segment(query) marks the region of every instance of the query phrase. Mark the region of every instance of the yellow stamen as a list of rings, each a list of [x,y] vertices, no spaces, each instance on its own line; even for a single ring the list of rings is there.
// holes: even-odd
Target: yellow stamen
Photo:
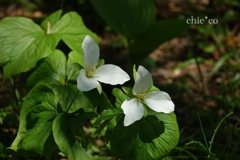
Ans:
[[[145,104],[144,99],[147,99],[151,97],[146,97],[146,93],[141,93],[143,94],[138,94],[136,95],[136,99],[140,102]]]
[[[98,64],[98,62],[96,65],[92,67],[93,66],[89,66],[86,71],[86,76],[89,78],[97,77],[93,75],[97,73],[101,71],[99,70],[97,70],[96,67]]]

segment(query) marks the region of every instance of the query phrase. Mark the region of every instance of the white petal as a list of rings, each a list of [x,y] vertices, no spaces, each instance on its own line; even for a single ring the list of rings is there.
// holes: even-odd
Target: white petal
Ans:
[[[136,74],[136,79],[133,89],[133,93],[134,95],[145,92],[150,86],[152,82],[152,77],[150,73],[142,66],[139,66],[137,71]]]
[[[131,99],[126,100],[122,103],[121,107],[123,110],[125,115],[124,120],[124,126],[128,126],[132,124],[136,121],[141,119],[143,117],[144,113],[144,107],[142,103],[138,101],[136,100],[138,99],[133,98]]]
[[[109,64],[101,66],[96,70],[100,72],[96,72],[98,73],[94,74],[94,78],[101,82],[113,85],[122,84],[129,80],[130,78],[128,74],[119,67],[115,65]]]
[[[172,102],[170,97],[166,92],[160,91],[153,91],[155,92],[151,92],[146,95],[146,97],[150,97],[145,99],[144,100],[148,106],[148,107],[157,112],[160,112],[169,113],[174,111],[174,107],[175,107],[173,102]]]
[[[85,68],[93,66],[91,67],[94,67],[96,65],[99,59],[99,48],[93,39],[88,35],[87,35],[84,40],[82,44],[82,46],[84,53],[84,66]]]
[[[77,79],[77,86],[80,91],[88,91],[98,87],[100,85],[98,81],[97,80],[92,78],[88,78],[86,75],[86,73],[85,69],[81,69]]]

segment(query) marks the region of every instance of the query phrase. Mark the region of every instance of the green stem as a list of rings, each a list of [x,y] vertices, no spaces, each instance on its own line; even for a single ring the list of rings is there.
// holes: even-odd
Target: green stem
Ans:
[[[205,87],[202,73],[199,62],[198,62],[197,57],[194,52],[194,59],[197,66],[198,71],[201,85],[203,94],[205,95]]]
[[[216,128],[215,130],[214,128],[214,132],[210,142],[209,143],[209,153],[211,153],[211,150],[213,142],[214,139],[218,129],[223,121],[232,114],[234,113],[232,112],[231,112],[223,118],[219,123]],[[210,156],[209,154],[208,157]]]
[[[19,106],[20,106],[19,103],[19,99],[16,93],[16,87],[14,81],[12,77],[8,78],[10,79],[12,85],[12,89],[14,94],[14,98],[16,102],[16,105]]]
[[[17,91],[14,81],[12,77],[8,78],[10,79],[12,85],[13,95],[14,93],[14,98],[16,102],[16,106],[14,105],[12,105],[13,110],[18,116],[20,114],[17,108],[16,107],[17,105],[18,109],[20,107],[19,100],[20,99],[18,95],[17,94],[18,91]]]
[[[192,153],[185,149],[185,147],[183,148],[178,147],[174,147],[174,149],[180,150],[180,154],[182,151],[184,152],[191,156],[191,158],[195,159],[193,160],[197,160],[197,159]]]
[[[70,111],[71,106],[73,103],[79,92],[79,90],[75,93],[74,97],[71,102],[66,111],[68,114],[69,109]]]
[[[64,1],[66,0],[62,0],[61,4],[61,8],[60,6],[61,10],[63,10]]]
[[[199,121],[201,129],[205,143],[206,147],[209,148],[208,145],[207,141],[203,128],[201,120],[199,115],[197,111],[197,114]]]

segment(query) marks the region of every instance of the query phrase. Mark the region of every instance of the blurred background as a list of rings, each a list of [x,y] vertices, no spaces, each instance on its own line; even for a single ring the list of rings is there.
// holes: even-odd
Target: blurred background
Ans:
[[[175,105],[175,112],[179,124],[180,136],[179,145],[164,159],[207,159],[208,152],[206,148],[213,135],[214,131],[223,118],[229,113],[234,112],[231,116],[227,117],[221,124],[216,133],[214,141],[212,145],[212,151],[217,159],[235,160],[240,159],[240,75],[240,1],[234,0],[149,0],[154,11],[153,23],[159,24],[164,21],[174,19],[171,23],[167,23],[165,30],[157,29],[155,33],[148,31],[145,33],[144,25],[136,25],[133,30],[138,30],[142,33],[128,34],[125,30],[121,30],[113,20],[114,14],[107,17],[111,11],[111,7],[106,4],[100,5],[94,0],[54,0],[50,1],[46,0],[0,0],[0,19],[7,17],[24,16],[32,19],[38,24],[45,18],[52,13],[60,9],[65,13],[71,11],[75,11],[80,14],[86,26],[99,36],[99,45],[101,54],[101,58],[104,58],[106,63],[110,63],[118,65],[131,74],[133,64],[141,64],[151,71],[155,85],[161,90],[170,94]],[[0,159],[42,159],[38,158],[25,157],[5,148],[10,146],[16,135],[19,123],[18,119],[21,108],[17,108],[15,99],[21,99],[26,93],[25,87],[27,72],[13,77],[14,83],[12,79],[3,80],[3,71],[0,67]],[[86,139],[94,144],[88,147],[88,151],[100,159],[114,159],[109,152],[104,144],[104,140],[98,130],[86,125]],[[134,13],[145,9],[137,4],[134,11],[125,10],[117,11],[123,18]],[[59,47],[67,54],[69,50],[66,45],[60,42]],[[114,102],[114,98],[110,96],[112,88],[104,85],[104,89]],[[103,13],[104,6],[109,8],[109,12]],[[153,34],[157,36],[150,36],[145,39],[144,36]],[[162,34],[166,38],[161,39]],[[148,45],[148,48],[141,48]],[[59,156],[59,158],[64,159],[64,157]],[[141,38],[145,40],[140,41]],[[140,19],[146,21],[146,19]]]

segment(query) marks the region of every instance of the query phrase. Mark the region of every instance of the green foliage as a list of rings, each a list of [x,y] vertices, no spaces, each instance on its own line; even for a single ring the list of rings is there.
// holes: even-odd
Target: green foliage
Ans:
[[[159,159],[163,157],[171,150],[175,147],[178,142],[179,136],[178,130],[178,126],[176,122],[176,117],[173,113],[169,114],[165,114],[159,113],[159,114],[148,116],[142,119],[127,127],[123,127],[123,116],[118,117],[117,125],[112,130],[108,130],[105,137],[107,141],[112,154],[123,159],[135,160],[146,159]],[[113,119],[109,122],[110,122],[115,120]]]
[[[135,0],[131,1],[127,0],[117,1],[105,0],[101,1],[95,0],[91,0],[91,2],[94,7],[103,19],[118,32],[123,35],[127,37],[128,41],[128,45],[132,64],[139,64],[142,60],[148,56],[148,54],[158,47],[162,43],[171,39],[178,35],[188,27],[188,24],[182,19],[175,19],[159,21],[159,22],[155,21],[155,10],[153,1],[145,0]]]
[[[10,149],[34,156],[39,155],[47,155],[54,151],[57,147],[54,141],[52,131],[52,127],[53,121],[57,116],[59,107],[57,98],[54,93],[52,89],[45,85],[38,85],[31,90],[24,100],[23,107],[20,117],[20,123],[18,132],[17,136],[11,146]]]
[[[69,113],[63,112],[61,106],[58,102],[58,99],[53,90],[48,86],[43,84],[39,84],[34,87],[24,99],[23,108],[20,117],[20,122],[19,131],[17,136],[10,148],[16,151],[32,156],[42,156],[47,155],[51,153],[58,148],[64,153],[68,156],[73,159],[77,159],[80,157],[84,157],[90,159],[91,156],[87,154],[81,146],[76,137],[81,137],[83,134],[83,130],[82,126],[84,121],[96,117],[96,114],[92,112],[84,112],[82,108],[73,113]]]
[[[102,112],[102,116],[101,114],[95,122],[94,121],[93,127],[98,127],[96,126],[100,125],[100,123],[104,120],[109,120],[113,118],[114,117],[119,116],[117,115],[122,114],[122,110],[119,108],[117,109],[113,109],[105,110]]]
[[[106,22],[110,25],[118,32],[129,38],[134,38],[145,32],[146,29],[154,23],[155,15],[154,5],[152,1],[144,0],[131,0],[133,1],[125,0],[118,1],[106,0],[99,1],[97,0],[91,0],[92,5],[93,5],[96,10]]]
[[[79,70],[72,66],[72,62],[73,63],[81,62],[82,60],[81,54],[77,54],[74,50],[68,54],[69,58],[66,61],[66,56],[59,50],[55,50],[51,55],[43,60],[34,71],[28,78],[27,84],[31,89],[35,85],[39,83],[44,83],[50,85],[53,89],[58,97],[60,103],[63,108],[64,112],[70,104],[75,94],[78,90],[76,84],[76,80],[79,73]],[[97,104],[99,98],[99,94],[94,90],[87,93],[79,92],[77,96],[70,109],[70,112],[74,112],[80,108],[84,108],[86,110],[93,110]],[[88,100],[93,94],[95,100]],[[73,81],[75,83],[70,83]]]
[[[112,94],[116,97],[116,101],[115,104],[116,108],[121,108],[121,105],[124,101],[125,100],[130,98],[119,89],[118,88],[114,88],[112,92]]]
[[[0,143],[0,157],[2,158],[6,158],[7,156],[7,154],[6,151],[7,153],[5,145],[2,143]]]
[[[1,50],[0,48],[1,56],[0,63],[4,70],[4,79],[8,78],[13,75],[23,72],[25,72],[33,68],[40,59],[46,57],[52,53],[60,39],[60,35],[52,34],[47,35],[45,31],[41,27],[37,25],[31,20],[27,18],[19,17],[7,17],[0,21]]]
[[[173,38],[177,36],[189,26],[185,23],[185,19],[171,19],[169,20],[165,20],[157,22],[156,22],[148,28],[146,29],[144,33],[137,37],[135,37],[135,39],[130,41],[129,46],[129,51],[131,54],[131,58],[134,64],[139,63],[138,61],[140,61],[144,59],[147,55],[155,49],[161,44],[172,39]]]
[[[179,137],[178,127],[175,114],[173,113],[168,114],[158,113],[153,114],[155,115],[150,115],[142,119],[127,127],[123,126],[123,114],[120,114],[118,110],[113,111],[115,112],[109,111],[104,113],[95,123],[107,118],[111,119],[108,125],[107,130],[105,136],[106,141],[113,155],[122,159],[131,159],[135,160],[145,159],[159,159],[163,157],[171,150],[177,145]],[[116,106],[122,103],[129,98],[122,93],[120,89],[114,89],[113,92],[116,98]],[[113,118],[114,115],[117,118]]]
[[[144,118],[127,127],[123,126],[123,112],[121,108],[122,103],[126,100],[134,97],[131,88],[123,87],[124,94],[120,89],[114,88],[112,92],[116,99],[115,106],[111,103],[101,86],[94,90],[87,92],[78,91],[76,81],[80,70],[83,69],[83,57],[82,42],[86,35],[90,35],[98,43],[97,35],[91,31],[85,26],[81,17],[75,12],[68,12],[62,16],[62,10],[58,10],[44,20],[38,25],[28,18],[18,17],[11,18],[7,17],[0,21],[0,64],[4,71],[4,80],[18,74],[31,70],[26,83],[28,93],[23,100],[22,108],[19,120],[20,124],[17,136],[9,148],[19,153],[29,156],[48,156],[58,152],[59,150],[69,158],[73,160],[111,159],[106,156],[100,157],[90,155],[95,151],[99,153],[99,149],[92,144],[90,153],[84,150],[89,147],[83,127],[85,120],[98,117],[92,127],[98,127],[98,129],[93,129],[90,127],[87,129],[102,132],[98,134],[105,137],[106,143],[113,156],[122,159],[138,160],[147,159],[151,160],[164,158],[177,144],[179,137],[179,132],[175,113],[164,114],[151,111],[145,112]],[[118,1],[102,0],[104,1],[91,0],[92,5],[108,24],[127,38],[130,55],[131,63],[140,63],[152,51],[162,43],[171,39],[179,34],[188,27],[184,20],[178,19],[164,20],[159,22],[155,21],[155,10],[153,1],[143,0],[136,0],[130,1],[126,0]],[[71,50],[70,53],[64,53],[60,50],[56,48],[60,41],[64,42],[67,47]],[[4,159],[7,155],[6,150],[4,145],[0,142],[0,156]],[[152,83],[148,91],[160,91]],[[103,59],[99,59],[97,68],[105,63]],[[136,78],[136,70],[134,65],[134,78]],[[96,135],[90,135],[96,139]],[[101,113],[99,117],[97,113]]]
[[[19,73],[28,71],[34,67],[39,60],[48,56],[52,54],[58,43],[61,38],[71,49],[75,51],[79,54],[82,53],[81,44],[84,38],[87,34],[92,36],[96,40],[97,36],[85,27],[80,16],[75,12],[70,12],[66,14],[60,19],[61,11],[57,11],[51,15],[45,20],[42,22],[41,27],[36,24],[31,20],[27,18],[21,17],[7,17],[0,21],[0,37],[1,47],[0,64],[4,70],[4,79],[8,78]]]
[[[79,137],[83,135],[83,130],[82,126],[85,119],[89,119],[93,118],[97,115],[93,113],[89,113],[85,114],[82,110],[79,110],[74,113],[70,114],[66,113],[60,113],[56,118],[53,123],[52,132],[53,130],[54,139],[60,150],[66,155],[70,158],[74,160],[86,159],[87,160],[92,160],[91,156],[83,149],[81,145],[75,137]]]

